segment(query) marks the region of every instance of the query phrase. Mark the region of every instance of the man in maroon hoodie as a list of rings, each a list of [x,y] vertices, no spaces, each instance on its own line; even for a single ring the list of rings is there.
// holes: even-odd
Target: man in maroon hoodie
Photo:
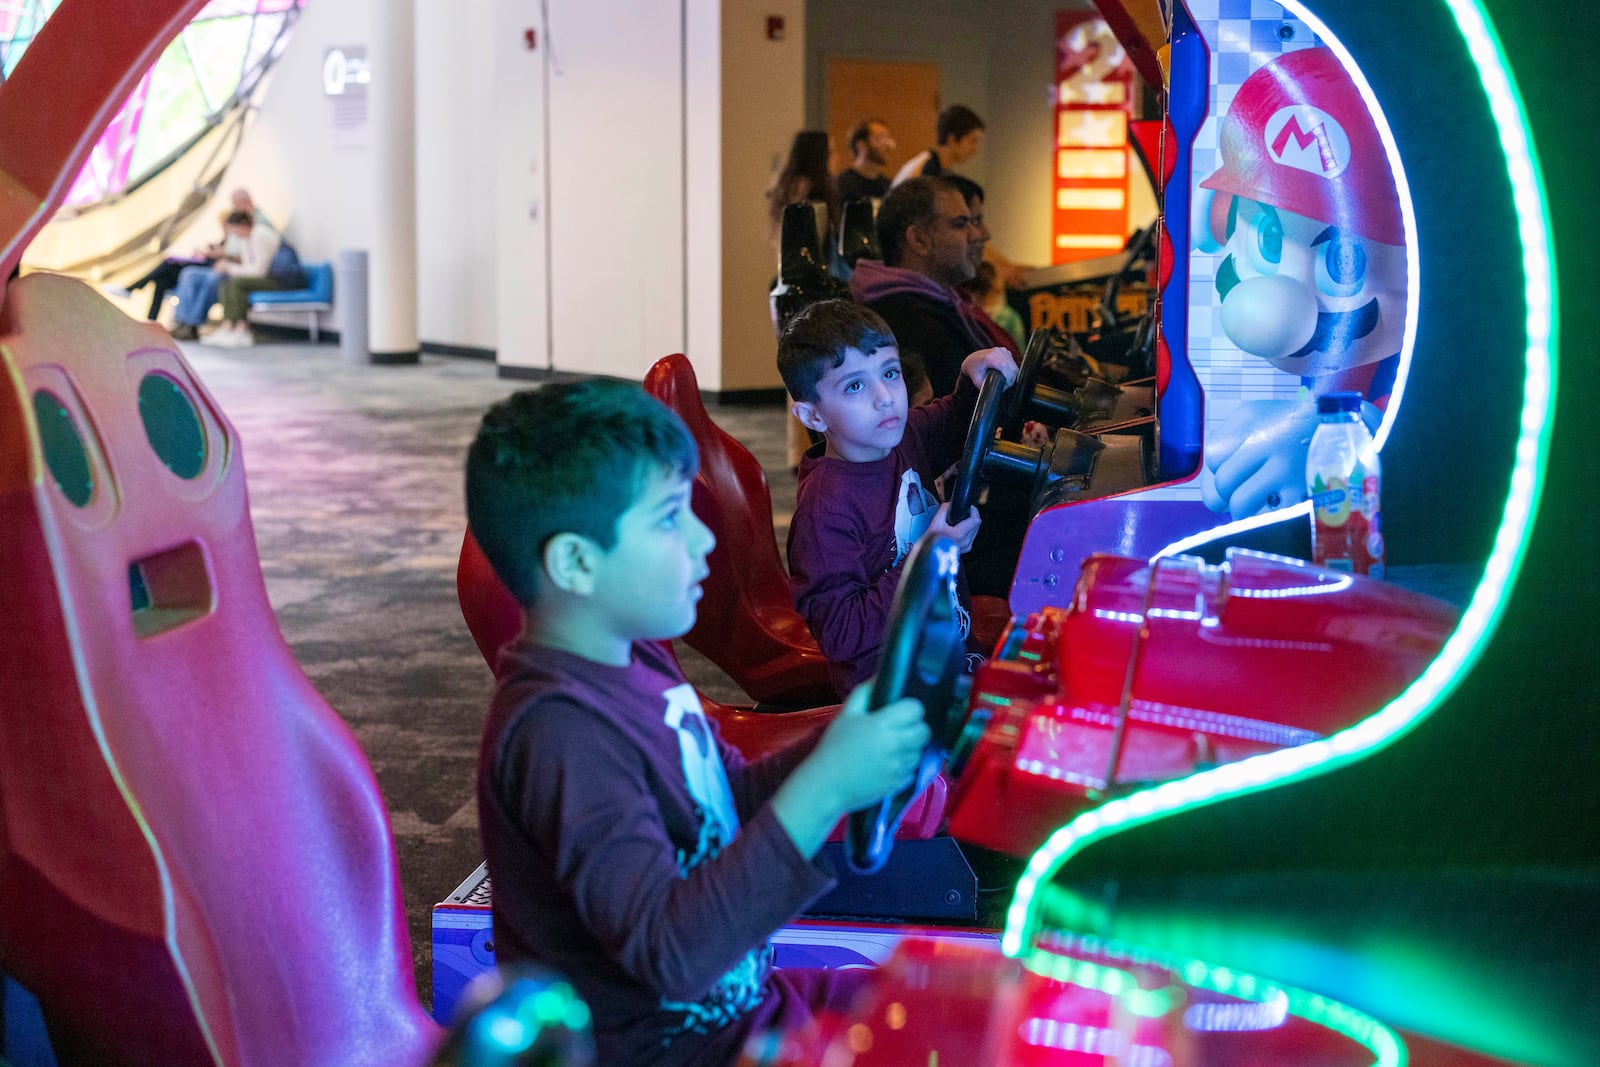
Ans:
[[[962,361],[973,351],[996,346],[1015,347],[957,287],[972,278],[988,234],[957,187],[943,178],[917,177],[896,186],[882,202],[876,220],[883,261],[864,259],[858,262],[851,280],[852,298],[882,316],[901,347],[918,353],[923,359],[935,398],[952,393],[958,383]]]

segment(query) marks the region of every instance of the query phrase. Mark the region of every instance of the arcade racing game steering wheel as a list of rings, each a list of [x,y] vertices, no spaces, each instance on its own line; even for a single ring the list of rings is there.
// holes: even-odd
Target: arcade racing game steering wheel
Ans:
[[[964,703],[965,687],[957,687],[965,655],[965,640],[954,610],[959,559],[959,547],[946,537],[925,537],[911,549],[892,603],[879,664],[872,681],[870,708],[878,709],[907,696],[921,701],[931,736],[912,781],[891,796],[848,816],[844,851],[851,868],[859,874],[875,874],[887,862],[899,823],[909,805],[938,773],[955,734],[958,699]]]

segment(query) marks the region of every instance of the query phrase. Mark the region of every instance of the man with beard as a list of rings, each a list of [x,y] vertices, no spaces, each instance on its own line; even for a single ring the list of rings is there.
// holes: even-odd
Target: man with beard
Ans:
[[[860,199],[881,198],[889,192],[890,178],[886,172],[887,154],[895,150],[897,145],[885,123],[880,120],[868,118],[857,123],[849,132],[849,146],[853,154],[853,164],[836,175],[836,184],[841,202]]]
[[[900,345],[922,356],[935,398],[955,390],[962,362],[969,353],[998,344],[984,324],[980,311],[956,288],[973,277],[987,234],[974,219],[962,192],[943,178],[918,177],[894,187],[882,203],[877,214],[877,229],[883,260],[858,260],[850,285],[853,299],[883,316]]]

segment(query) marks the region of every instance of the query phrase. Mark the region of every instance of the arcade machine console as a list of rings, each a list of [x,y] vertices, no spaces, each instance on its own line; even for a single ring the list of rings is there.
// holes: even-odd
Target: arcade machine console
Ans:
[[[827,848],[842,884],[811,910],[818,918],[784,929],[774,938],[779,960],[818,959],[829,940],[876,963],[911,933],[941,942],[994,941],[1006,894],[983,895],[956,842],[979,846],[976,869],[1016,870],[981,860],[989,851],[1024,859],[1062,822],[1114,795],[1264,752],[1304,745],[1352,725],[1402,691],[1434,657],[1456,622],[1452,607],[1397,587],[1240,550],[1219,566],[1186,557],[1149,562],[1102,556],[1092,558],[1061,607],[1046,608],[1013,626],[994,657],[974,678],[970,709],[954,695],[953,676],[913,694],[922,697],[955,786],[946,805],[942,783],[889,823],[901,839],[878,836],[875,865],[855,862],[848,833]],[[447,1021],[456,995],[493,960],[488,881],[482,866],[433,911],[435,1017]],[[922,647],[942,629],[928,613],[949,599],[933,595],[935,584],[951,577],[919,565],[929,554],[919,546],[902,581],[879,675],[915,676],[937,660]],[[1363,663],[1362,673],[1348,685],[1307,692],[1306,674],[1342,672],[1351,661]],[[707,701],[708,714],[729,737],[729,710]],[[906,693],[904,676],[878,702]],[[930,836],[946,815],[951,836]],[[772,733],[789,716],[766,715]]]
[[[1034,518],[1012,603],[1027,620],[977,679],[951,807],[952,833],[1033,853],[1008,916],[1001,954],[904,943],[857,1005],[783,1063],[921,1064],[952,1057],[993,1064],[1149,1063],[1572,1064],[1600,1062],[1600,1032],[1593,1027],[1596,880],[1592,808],[1594,716],[1535,664],[1539,642],[1500,640],[1499,676],[1470,671],[1508,600],[1531,520],[1550,411],[1550,292],[1538,186],[1508,80],[1476,5],[1449,4],[1452,20],[1417,3],[1345,12],[1331,28],[1294,2],[1272,11],[1196,1],[1169,5],[1100,2],[1155,84],[1166,83],[1182,153],[1207,151],[1183,108],[1204,109],[1204,40],[1233,53],[1214,68],[1237,85],[1214,179],[1236,202],[1201,215],[1288,267],[1293,218],[1322,210],[1294,176],[1243,205],[1231,151],[1314,148],[1288,165],[1326,181],[1371,182],[1345,154],[1414,140],[1412,182],[1476,220],[1482,253],[1499,264],[1524,263],[1525,302],[1508,301],[1470,266],[1443,254],[1429,350],[1375,389],[1391,389],[1383,423],[1408,491],[1385,498],[1403,518],[1390,544],[1409,564],[1465,564],[1479,579],[1462,616],[1388,585],[1248,552],[1222,550],[1223,564],[1181,558],[1209,530],[1154,493],[1149,516],[1128,500],[1096,525],[1064,518],[1095,515],[1097,501],[1046,507]],[[1215,279],[1225,324],[1247,354],[1298,359],[1296,346],[1377,337],[1393,291],[1358,292],[1357,312],[1278,350],[1227,307],[1232,294],[1290,296],[1241,244]],[[1429,243],[1453,247],[1450,212],[1416,223],[1405,200],[1403,233],[1349,227],[1371,268],[1398,243],[1412,266]],[[1420,512],[1424,457],[1435,477],[1466,462],[1493,497]],[[1496,337],[1471,383],[1448,369],[1468,322]],[[1432,410],[1393,419],[1406,386],[1448,411],[1474,390],[1476,419],[1454,425]],[[1362,258],[1333,248],[1340,226],[1322,219],[1314,258],[1330,279]],[[1082,812],[1062,826],[1029,815],[1069,792],[1084,798]],[[1090,555],[1070,596],[1061,581],[1090,550],[1145,545],[1133,560]],[[1355,82],[1383,137],[1354,129],[1347,90]],[[1407,104],[1392,136],[1374,108],[1385,86]],[[1204,457],[1214,490],[1226,497],[1243,484]],[[1267,68],[1290,99],[1249,86],[1255,68]],[[1298,433],[1240,404],[1266,437]],[[1428,151],[1442,113],[1452,114],[1448,152]],[[1526,585],[1518,591],[1525,626],[1542,614]],[[1417,314],[1415,271],[1408,276],[1405,324]],[[1170,376],[1161,394],[1162,446],[1169,426]],[[1240,454],[1238,436],[1219,433],[1219,450]],[[1463,101],[1458,87],[1482,83],[1485,97]],[[1354,57],[1382,72],[1369,86]],[[1324,50],[1346,69],[1345,82],[1331,72]],[[1166,218],[1184,228],[1169,194]]]

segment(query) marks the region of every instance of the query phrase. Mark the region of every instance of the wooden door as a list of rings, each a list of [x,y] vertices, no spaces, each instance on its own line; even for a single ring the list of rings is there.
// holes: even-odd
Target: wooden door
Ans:
[[[934,63],[881,61],[831,57],[826,64],[826,127],[836,146],[831,168],[836,172],[848,166],[852,159],[847,137],[851,128],[863,118],[878,118],[888,126],[899,147],[888,157],[887,170],[891,177],[905,160],[934,144],[934,129],[939,106],[939,67]]]

